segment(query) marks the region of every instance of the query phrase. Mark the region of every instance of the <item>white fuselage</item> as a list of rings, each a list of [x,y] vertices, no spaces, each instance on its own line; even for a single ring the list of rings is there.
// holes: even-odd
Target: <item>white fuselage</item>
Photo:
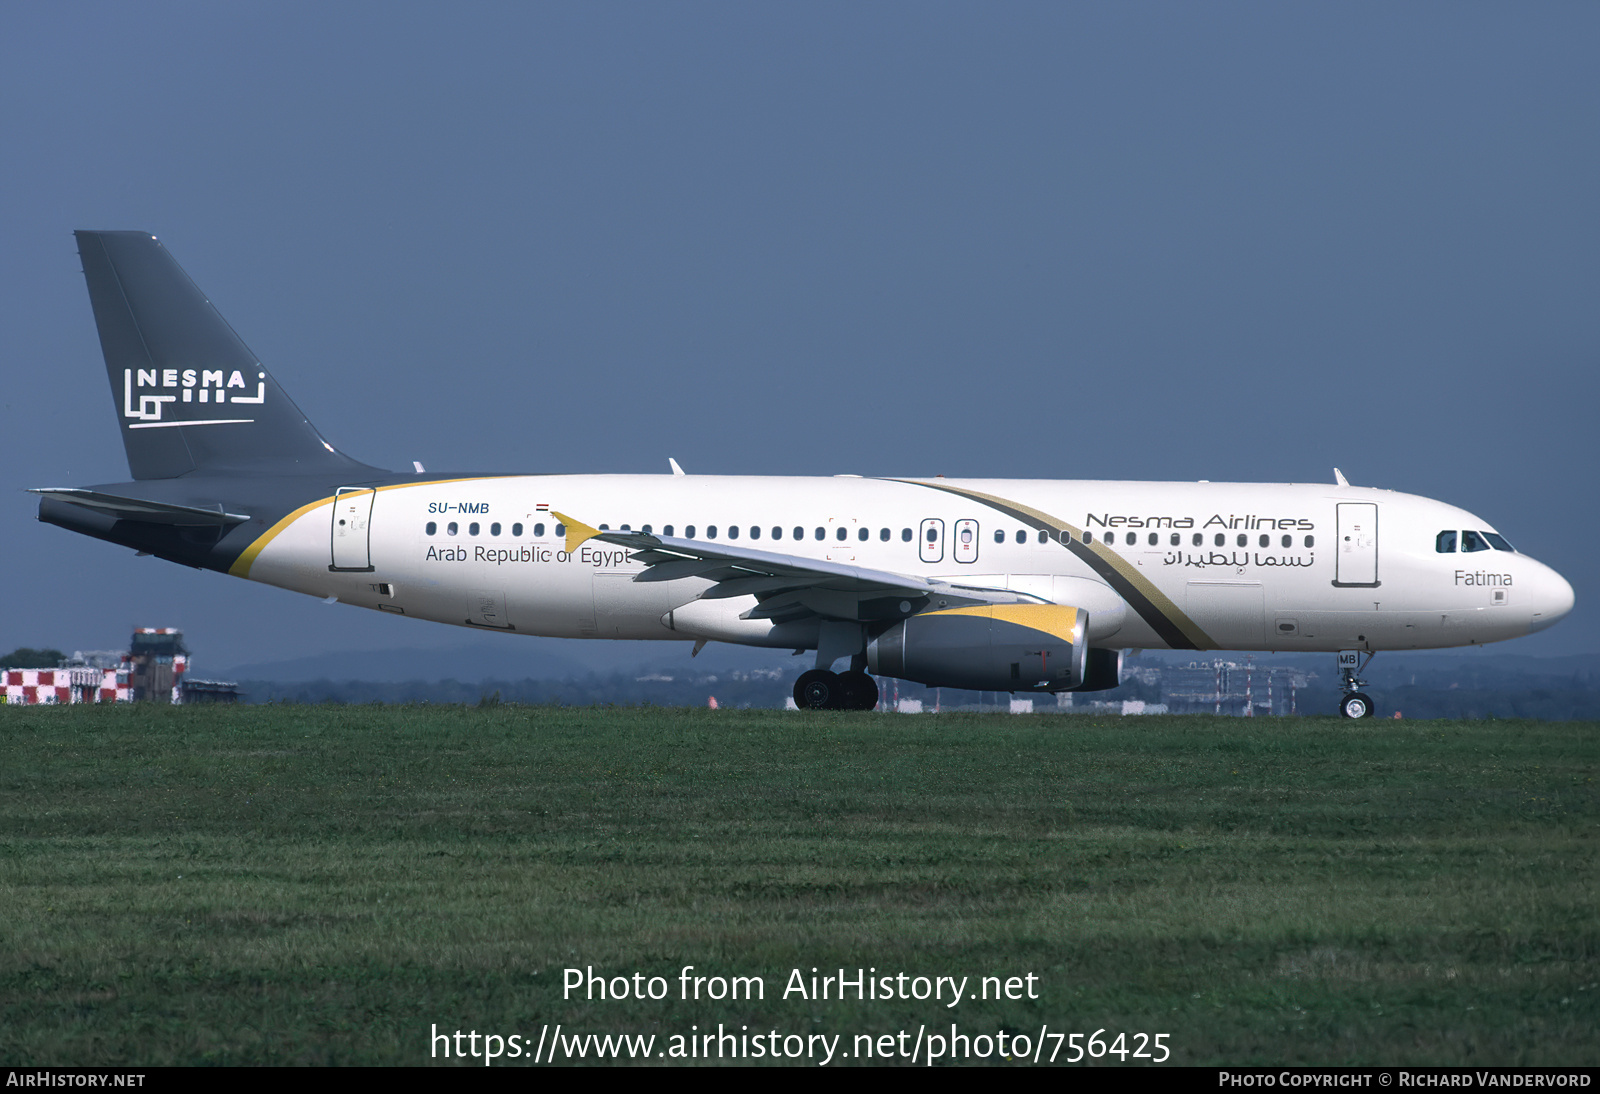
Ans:
[[[239,576],[351,604],[452,624],[546,636],[627,639],[708,639],[758,645],[795,645],[792,631],[775,636],[770,621],[739,618],[757,603],[753,596],[701,601],[707,578],[635,583],[643,567],[622,547],[591,540],[568,555],[555,512],[601,528],[640,530],[980,587],[1008,589],[1088,611],[1090,644],[1102,648],[1202,648],[1292,651],[1411,649],[1461,646],[1509,639],[1549,625],[1571,609],[1572,589],[1558,574],[1530,557],[1507,550],[1462,551],[1464,531],[1493,532],[1492,526],[1460,508],[1386,490],[1321,485],[1084,481],[738,477],[663,475],[474,477],[354,490],[304,506],[261,537],[232,570]],[[1030,524],[997,506],[997,499],[1041,516]],[[1456,531],[1454,552],[1440,552],[1439,533]],[[1121,595],[1105,577],[1108,566],[1121,576]]]

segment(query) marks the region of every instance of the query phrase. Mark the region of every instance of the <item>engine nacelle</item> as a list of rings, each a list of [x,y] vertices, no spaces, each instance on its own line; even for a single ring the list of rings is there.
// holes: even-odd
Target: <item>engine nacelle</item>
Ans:
[[[1084,683],[1088,613],[1076,607],[1047,604],[1001,604],[941,610],[919,614],[894,625],[869,643],[867,650],[868,668],[874,673],[938,687],[1002,691],[1064,691]]]

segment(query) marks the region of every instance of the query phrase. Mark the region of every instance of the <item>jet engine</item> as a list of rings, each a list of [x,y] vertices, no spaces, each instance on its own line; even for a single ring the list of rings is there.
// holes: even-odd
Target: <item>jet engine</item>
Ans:
[[[866,653],[870,672],[933,686],[998,691],[1060,691],[1073,689],[1084,683],[1088,613],[1075,607],[1047,604],[1003,604],[948,609],[923,613],[899,622],[870,642]]]

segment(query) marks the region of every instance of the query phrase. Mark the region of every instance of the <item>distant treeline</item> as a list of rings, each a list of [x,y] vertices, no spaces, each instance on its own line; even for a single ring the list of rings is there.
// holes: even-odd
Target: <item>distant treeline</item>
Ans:
[[[241,680],[246,702],[472,704],[486,702],[573,706],[619,705],[706,706],[713,696],[721,708],[782,708],[790,695],[796,669],[781,673],[768,672],[639,677],[618,673],[561,679],[378,682],[334,680],[289,683]],[[1415,670],[1409,664],[1389,673],[1372,671],[1370,690],[1379,717],[1391,717],[1398,711],[1406,718],[1527,718],[1543,720],[1600,720],[1600,675],[1588,671],[1556,673],[1495,668],[1491,663],[1445,663]],[[1005,693],[977,693],[900,683],[899,696],[923,701],[925,710],[982,707],[1006,710],[1011,696]],[[1161,686],[1132,680],[1115,690],[1074,696],[1074,705],[1081,710],[1095,702],[1142,700],[1152,705],[1165,702]],[[1331,715],[1336,709],[1340,693],[1326,676],[1299,690],[1295,705],[1299,715]],[[1033,696],[1037,712],[1060,710],[1051,696]],[[894,694],[894,681],[882,681],[886,701]]]
[[[54,668],[67,657],[62,651],[54,649],[38,649],[27,647],[20,647],[0,657],[0,669],[21,669]]]
[[[782,707],[793,682],[713,676],[671,680],[639,679],[621,673],[555,680],[525,679],[520,680],[486,679],[475,683],[454,680],[391,682],[321,680],[291,683],[246,680],[239,683],[246,702],[446,704],[503,703],[574,706],[615,705],[706,706],[713,696],[720,706],[764,708]]]

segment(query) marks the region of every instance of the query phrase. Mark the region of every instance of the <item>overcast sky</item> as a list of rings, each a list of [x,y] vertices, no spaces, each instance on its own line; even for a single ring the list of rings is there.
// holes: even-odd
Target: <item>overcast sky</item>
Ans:
[[[8,4],[0,16],[0,582],[0,646],[117,647],[134,624],[182,626],[203,668],[328,650],[480,641],[482,636],[364,612],[165,563],[38,523],[28,487],[117,481],[128,476],[71,230],[140,228],[158,235],[326,436],[353,457],[387,467],[661,473],[670,454],[691,472],[1330,481],[1335,464],[1354,482],[1435,497],[1469,509],[1573,581],[1579,606],[1553,630],[1501,647],[1508,654],[1600,651],[1590,547],[1600,541],[1596,494],[1600,296],[1600,5],[1572,4],[423,4]]]

